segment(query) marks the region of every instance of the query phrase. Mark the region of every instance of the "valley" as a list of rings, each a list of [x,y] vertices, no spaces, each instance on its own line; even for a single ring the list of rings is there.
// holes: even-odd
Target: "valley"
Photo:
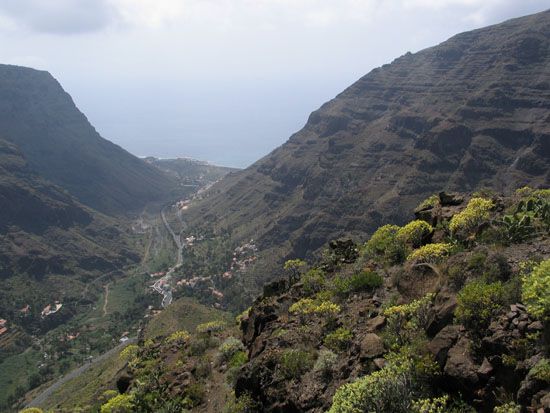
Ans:
[[[187,158],[136,157],[101,136],[49,72],[0,64],[0,411],[8,413],[128,413],[132,412],[201,413],[548,413],[550,405],[550,10],[455,35],[438,45],[405,55],[370,71],[311,114],[304,126],[283,144],[242,171]],[[205,127],[217,120],[210,111]]]
[[[181,241],[183,228],[178,230],[178,235],[173,231],[166,211],[174,209],[173,205],[162,207],[157,203],[146,206],[140,215],[124,224],[133,229],[133,237],[139,248],[144,248],[141,262],[103,273],[82,285],[74,284],[74,304],[60,302],[62,310],[71,305],[71,314],[55,320],[54,324],[41,333],[34,332],[18,327],[10,320],[8,331],[1,336],[0,385],[3,390],[0,400],[1,409],[5,409],[30,389],[33,391],[26,396],[27,402],[39,392],[43,391],[30,405],[39,404],[53,392],[70,380],[79,376],[90,367],[111,355],[118,354],[123,346],[135,342],[138,331],[148,319],[172,304],[172,274],[182,266],[182,253],[185,243]],[[182,195],[188,202],[202,190],[212,184],[211,179],[218,179],[226,170],[208,165],[210,175],[197,175],[184,181]],[[22,368],[13,370],[23,357],[25,361]],[[163,273],[162,277],[155,281],[152,274]],[[43,319],[60,317],[53,312]],[[30,301],[29,307],[37,306],[36,301]],[[24,343],[33,344],[28,349]],[[32,381],[26,379],[33,376]]]

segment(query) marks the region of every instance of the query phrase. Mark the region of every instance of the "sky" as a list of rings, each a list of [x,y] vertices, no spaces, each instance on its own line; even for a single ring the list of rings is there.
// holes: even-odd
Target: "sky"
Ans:
[[[103,136],[139,156],[190,157],[228,166],[245,167],[283,143],[304,125],[310,113],[371,70],[409,51],[414,52],[439,43],[457,33],[550,8],[550,0],[0,0],[0,62],[48,70],[63,86],[90,121]]]

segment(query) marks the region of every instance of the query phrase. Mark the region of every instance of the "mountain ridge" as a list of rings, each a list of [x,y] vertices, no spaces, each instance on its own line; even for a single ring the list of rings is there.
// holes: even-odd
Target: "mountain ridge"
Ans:
[[[76,106],[70,96],[50,73],[20,66],[0,65],[0,136],[17,145],[25,156],[31,168],[45,178],[69,191],[83,203],[103,212],[113,214],[139,210],[147,202],[161,198],[166,198],[177,185],[174,180],[126,151],[119,146],[101,137],[85,116]]]
[[[423,199],[440,190],[472,191],[485,187],[501,192],[525,185],[544,187],[550,185],[548,162],[550,155],[550,24],[550,10],[492,26],[457,35],[438,45],[413,54],[409,53],[369,73],[311,114],[304,128],[290,137],[287,142],[248,168],[227,177],[212,188],[204,198],[187,212],[190,222],[202,216],[220,232],[229,231],[237,242],[254,238],[263,252],[265,267],[258,268],[257,273],[280,266],[284,259],[310,256],[329,240],[344,236],[365,236],[384,222],[403,223],[409,211]]]

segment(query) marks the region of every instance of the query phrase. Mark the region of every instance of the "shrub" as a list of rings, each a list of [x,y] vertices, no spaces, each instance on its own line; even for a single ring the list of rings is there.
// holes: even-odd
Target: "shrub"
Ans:
[[[528,312],[535,317],[545,320],[550,319],[550,259],[541,262],[539,265],[535,266],[530,273],[522,277],[522,300],[527,306]]]
[[[332,350],[322,349],[319,353],[318,357],[314,365],[313,370],[321,373],[325,377],[330,376],[335,365],[337,360],[337,356]]]
[[[530,370],[529,375],[543,382],[550,383],[550,360],[546,358],[543,358]]]
[[[480,271],[484,268],[485,262],[487,258],[487,253],[484,251],[473,252],[472,254],[469,258],[467,262],[467,267],[469,270],[473,270]]]
[[[423,242],[429,234],[433,231],[433,227],[425,221],[421,220],[414,220],[398,230],[396,236],[398,241],[403,243],[412,245],[415,248],[421,246]]]
[[[290,306],[289,311],[290,313],[294,313],[302,315],[317,314],[331,316],[338,314],[341,310],[340,306],[330,301],[319,301],[308,298],[303,298]]]
[[[521,406],[520,406],[513,402],[511,402],[500,406],[496,406],[493,411],[495,413],[520,413],[521,411]]]
[[[20,411],[19,413],[44,413],[42,409],[34,407],[32,407]]]
[[[243,351],[237,351],[231,358],[229,362],[229,367],[240,367],[245,364],[248,360],[247,354]]]
[[[235,318],[236,322],[236,324],[240,324],[243,319],[248,318],[251,310],[251,307],[249,307],[245,310]]]
[[[453,216],[449,224],[449,230],[454,234],[461,233],[468,235],[473,231],[478,228],[478,226],[488,219],[490,210],[494,207],[493,201],[483,198],[472,198],[465,209]]]
[[[124,360],[129,361],[137,357],[139,349],[139,345],[132,344],[127,346],[119,353],[119,357]]]
[[[242,342],[238,339],[234,337],[228,337],[219,347],[220,357],[223,362],[227,361],[231,359],[236,353],[244,350],[244,346]]]
[[[129,394],[120,394],[112,398],[102,405],[100,409],[101,413],[129,413],[134,411],[133,395]]]
[[[334,288],[337,294],[346,295],[357,291],[368,290],[372,290],[379,287],[383,284],[383,278],[374,271],[365,270],[348,277],[336,277],[334,280]]]
[[[419,262],[426,263],[437,263],[441,262],[444,258],[450,254],[453,248],[451,244],[443,243],[434,243],[425,245],[415,250],[407,256],[407,261]]]
[[[348,348],[351,342],[353,335],[351,331],[345,328],[341,327],[327,335],[324,340],[324,345],[330,349],[334,351],[342,351]]]
[[[417,400],[412,403],[412,412],[417,413],[444,413],[448,412],[447,406],[448,408],[449,396],[445,395],[437,398],[429,398]]]
[[[290,379],[295,379],[300,377],[307,372],[312,369],[314,362],[314,357],[312,353],[308,351],[296,349],[288,349],[283,351],[279,359],[279,365],[280,371],[285,378]]]
[[[326,283],[326,279],[325,274],[321,269],[317,268],[313,268],[304,274],[301,278],[303,285],[304,291],[308,294],[314,294],[320,291],[325,287]]]
[[[426,209],[431,208],[439,204],[439,196],[436,194],[434,194],[427,198],[418,205],[415,210],[418,211]]]
[[[299,280],[302,270],[308,265],[302,260],[298,259],[286,260],[283,268],[287,272],[288,278],[289,283],[292,284]]]
[[[381,257],[390,264],[402,262],[405,255],[405,249],[403,243],[397,239],[397,235],[400,228],[399,226],[387,224],[377,229],[365,246],[368,254],[374,257]]]
[[[403,348],[403,352],[389,357],[386,364],[382,369],[348,384],[344,384],[335,393],[329,413],[353,413],[376,412],[410,413],[413,401],[419,393],[421,380],[425,376],[431,375],[435,371],[434,363],[424,358],[420,359],[410,352]]]
[[[246,393],[236,398],[234,394],[232,396],[226,403],[223,410],[223,413],[249,413],[256,412],[257,408],[256,404],[252,398],[248,393]]]
[[[204,387],[201,383],[193,383],[186,387],[184,393],[185,398],[183,404],[188,408],[192,408],[197,406],[201,404],[204,400],[206,393]]]
[[[169,343],[181,343],[189,341],[191,337],[189,333],[184,330],[180,330],[173,333],[169,336],[167,337],[166,342]]]
[[[227,377],[226,375],[227,381],[231,386],[235,385],[238,374],[242,366],[248,361],[248,357],[244,351],[237,351],[231,358],[228,364]]]
[[[197,333],[204,334],[211,334],[215,332],[223,331],[226,327],[226,323],[223,321],[216,320],[218,321],[212,321],[200,324],[196,327],[196,329]]]
[[[385,334],[386,342],[392,347],[396,348],[410,342],[427,328],[429,320],[429,313],[432,302],[435,296],[432,292],[419,299],[413,301],[408,304],[396,305],[388,308],[384,310],[384,314],[387,318]]]
[[[455,316],[458,322],[462,323],[465,327],[475,332],[481,332],[489,326],[491,320],[503,307],[505,303],[505,291],[501,282],[487,283],[481,280],[475,280],[465,285],[459,293],[457,297],[457,307],[455,311]]]

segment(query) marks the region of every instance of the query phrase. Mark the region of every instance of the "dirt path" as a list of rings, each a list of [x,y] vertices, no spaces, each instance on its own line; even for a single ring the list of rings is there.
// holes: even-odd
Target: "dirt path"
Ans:
[[[109,295],[109,289],[110,283],[108,283],[104,286],[105,292],[105,296],[103,306],[102,308],[103,312],[103,316],[104,318],[107,314],[107,310]]]

